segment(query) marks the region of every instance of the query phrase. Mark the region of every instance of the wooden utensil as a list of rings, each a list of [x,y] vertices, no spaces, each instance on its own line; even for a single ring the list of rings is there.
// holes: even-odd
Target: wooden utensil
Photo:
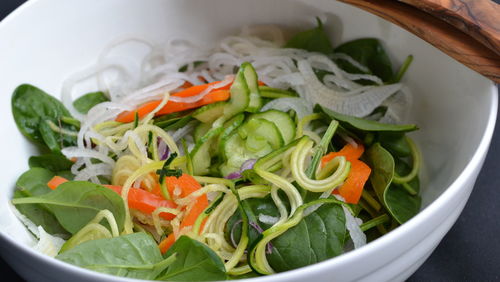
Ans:
[[[358,7],[392,22],[413,33],[463,64],[494,81],[500,84],[500,5],[490,0],[405,0],[398,1],[394,0],[338,0]]]

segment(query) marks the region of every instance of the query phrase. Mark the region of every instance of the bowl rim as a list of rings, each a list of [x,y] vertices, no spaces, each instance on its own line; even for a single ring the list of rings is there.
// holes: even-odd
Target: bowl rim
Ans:
[[[480,168],[489,147],[493,134],[498,112],[498,89],[496,84],[490,81],[489,92],[481,95],[490,95],[490,105],[486,125],[480,140],[469,161],[456,178],[444,191],[443,193],[415,216],[398,228],[360,248],[343,254],[334,258],[296,269],[268,276],[246,279],[240,279],[240,281],[273,281],[277,279],[297,278],[297,276],[304,275],[311,272],[321,272],[325,271],[333,265],[338,264],[348,264],[358,259],[371,253],[377,252],[389,246],[393,240],[416,229],[434,214],[435,214],[449,202],[453,200],[454,195],[458,193],[463,185],[473,174],[475,169]],[[120,277],[112,275],[100,273],[70,264],[45,255],[22,243],[18,242],[0,230],[0,242],[7,242],[17,251],[23,255],[29,255],[33,257],[37,260],[48,264],[54,267],[61,268],[68,272],[73,272],[88,279],[101,279],[125,281],[146,281],[137,279]],[[24,3],[4,18],[0,23],[0,32],[6,26],[26,10],[43,1],[41,0],[32,0]],[[413,246],[405,246],[406,250]],[[5,262],[10,263],[7,259]]]

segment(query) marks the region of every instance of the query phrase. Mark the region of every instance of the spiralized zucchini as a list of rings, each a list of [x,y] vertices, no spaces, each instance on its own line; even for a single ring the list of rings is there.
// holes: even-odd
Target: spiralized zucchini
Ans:
[[[308,155],[312,148],[313,143],[308,137],[300,141],[293,152],[291,158],[291,170],[295,180],[299,183],[300,186],[307,190],[314,192],[323,192],[338,186],[345,180],[348,175],[350,168],[350,163],[343,157],[337,157],[332,160],[334,168],[336,167],[335,171],[328,177],[318,180],[310,179],[305,173],[305,162]]]

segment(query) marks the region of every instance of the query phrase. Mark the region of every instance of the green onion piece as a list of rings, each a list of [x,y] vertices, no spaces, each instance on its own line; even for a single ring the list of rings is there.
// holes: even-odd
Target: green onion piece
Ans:
[[[413,56],[411,55],[409,55],[405,60],[400,68],[394,78],[390,83],[396,83],[400,82],[400,81],[406,72],[410,65],[413,60]]]
[[[360,225],[360,229],[364,232],[376,226],[378,226],[389,221],[390,219],[390,217],[386,214],[382,214],[384,215],[379,216],[368,221]]]
[[[311,162],[305,173],[309,178],[314,179],[315,173],[316,171],[322,156],[327,152],[328,146],[328,145],[331,141],[339,124],[339,122],[335,120],[332,120],[323,137],[318,145],[316,146],[312,161]]]
[[[381,208],[381,206],[379,202],[369,193],[365,190],[363,189],[361,197],[376,211],[379,211]]]

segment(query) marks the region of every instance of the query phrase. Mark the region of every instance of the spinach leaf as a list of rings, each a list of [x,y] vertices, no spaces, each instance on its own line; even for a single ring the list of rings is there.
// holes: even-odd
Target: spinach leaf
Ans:
[[[392,181],[394,175],[395,165],[394,159],[390,153],[377,142],[366,151],[366,155],[371,168],[372,168],[372,172],[370,176],[370,181],[375,191],[377,196],[382,203],[386,206],[384,199],[384,194],[386,190],[390,185]]]
[[[348,55],[369,69],[371,73],[381,78],[385,82],[389,81],[394,78],[394,73],[392,69],[392,65],[388,56],[379,40],[374,38],[363,38],[344,43],[335,48],[334,52],[339,53],[343,53]],[[341,68],[351,73],[365,73],[345,60],[338,60],[337,63]]]
[[[125,218],[125,211],[123,199],[116,192],[104,187],[90,182],[80,181],[69,181],[58,186],[58,188],[46,194],[27,198],[15,199],[11,202],[16,205],[29,204],[42,204],[53,213],[61,225],[68,231],[73,234],[77,232],[91,220],[92,220],[99,211],[106,209],[113,213],[118,225],[119,230],[122,230]]]
[[[389,211],[396,221],[401,224],[407,221],[417,214],[420,210],[421,204],[421,198],[418,194],[419,190],[419,180],[418,176],[412,180],[407,183],[417,192],[417,195],[412,196],[400,185],[392,183],[386,191],[384,197],[386,203]],[[410,172],[411,168],[403,161],[396,161],[395,164],[396,164],[395,169],[399,175],[405,175]]]
[[[303,49],[312,52],[318,52],[326,54],[330,54],[333,52],[333,48],[329,38],[323,28],[323,25],[319,18],[317,18],[317,22],[318,26],[312,29],[298,33],[287,42],[284,47],[289,48]]]
[[[66,171],[70,170],[73,163],[61,154],[57,153],[49,153],[51,154],[46,154],[38,156],[33,156],[29,158],[29,167],[31,168],[38,167],[45,168],[53,172]]]
[[[17,189],[14,193],[14,199],[24,198],[43,195],[53,191],[47,186],[47,182],[56,174],[46,169],[42,168],[32,168],[20,176],[16,183]],[[55,216],[42,204],[28,204],[26,205],[19,205],[16,207],[18,211],[29,219],[35,224],[43,227],[45,231],[51,234],[58,234],[67,237],[69,234],[60,224]]]
[[[167,268],[165,272],[160,275],[156,280],[181,281],[202,281],[225,280],[227,279],[224,265],[220,258],[208,247],[204,244],[186,236],[181,236],[170,248],[164,256],[167,257],[177,254],[176,260]]]
[[[74,108],[83,114],[85,114],[93,107],[98,104],[109,101],[109,100],[105,95],[103,92],[99,91],[95,92],[92,92],[84,95],[80,97],[73,102],[73,106],[76,107]]]
[[[378,139],[382,146],[388,150],[392,155],[399,157],[405,157],[410,156],[411,150],[407,141],[406,142],[405,134],[400,132],[380,132],[378,135]]]
[[[11,100],[13,116],[17,126],[21,133],[31,140],[43,146],[47,146],[51,151],[56,152],[60,151],[62,147],[71,146],[76,145],[76,137],[72,136],[77,133],[75,126],[62,123],[60,118],[67,117],[71,117],[71,115],[60,101],[41,90],[31,85],[23,84],[16,88]],[[71,135],[65,133],[71,132],[75,133]]]
[[[124,277],[149,280],[155,279],[172,261],[175,257],[164,259],[161,254],[155,241],[145,233],[139,232],[114,238],[93,240],[85,242],[63,253],[59,254],[56,258],[62,261],[98,272]]]
[[[275,239],[271,241],[273,247],[272,253],[267,255],[268,262],[275,271],[280,272],[298,268],[316,263],[336,256],[342,253],[345,241],[348,236],[345,225],[345,215],[341,206],[337,204],[324,204],[307,216],[297,225],[291,228]]]
[[[401,125],[380,123],[375,121],[342,114],[323,107],[319,105],[316,105],[314,111],[324,114],[332,119],[339,121],[342,126],[348,128],[352,128],[363,131],[382,131],[403,132],[407,132],[416,130],[419,128],[413,124],[405,124]]]
[[[419,195],[412,196],[399,185],[392,183],[395,170],[404,175],[410,171],[410,168],[402,161],[396,163],[392,155],[377,142],[367,150],[366,155],[372,169],[372,173],[370,176],[370,181],[379,199],[393,217],[401,224],[405,222],[412,217],[419,211],[421,203],[421,199]],[[418,177],[408,183],[415,191],[419,192],[419,182]]]

